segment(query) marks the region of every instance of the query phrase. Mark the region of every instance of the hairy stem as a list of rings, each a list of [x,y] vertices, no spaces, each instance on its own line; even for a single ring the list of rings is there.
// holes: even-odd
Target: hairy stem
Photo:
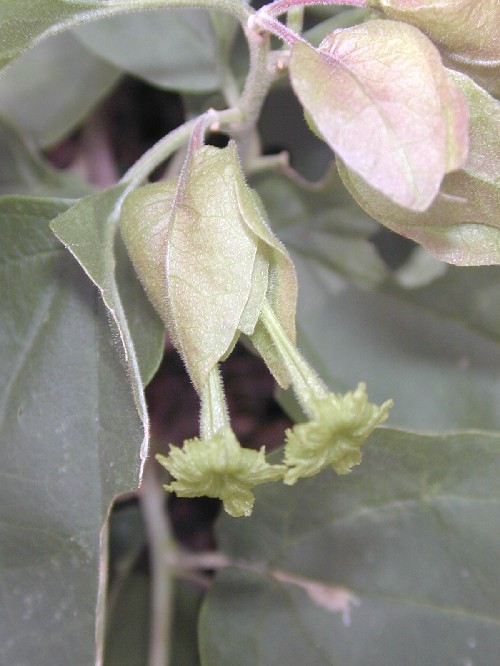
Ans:
[[[276,0],[268,5],[264,5],[257,13],[259,15],[264,14],[275,17],[296,8],[302,8],[306,6],[321,5],[346,5],[356,7],[363,7],[367,6],[366,0]]]
[[[209,374],[201,396],[200,434],[203,439],[210,439],[220,430],[229,426],[229,419],[222,381],[217,365]]]
[[[119,182],[126,183],[130,186],[127,191],[139,185],[148,177],[151,172],[180,148],[189,141],[193,130],[200,118],[196,118],[186,122],[171,132],[161,139],[145,153],[123,176]],[[233,108],[222,111],[214,112],[213,121],[221,127],[240,122],[242,118],[242,111],[238,108]]]
[[[264,302],[261,312],[260,319],[280,354],[290,373],[294,391],[303,410],[311,418],[316,415],[313,407],[315,400],[326,397],[328,393],[326,386],[305,360],[286,334],[268,302]]]

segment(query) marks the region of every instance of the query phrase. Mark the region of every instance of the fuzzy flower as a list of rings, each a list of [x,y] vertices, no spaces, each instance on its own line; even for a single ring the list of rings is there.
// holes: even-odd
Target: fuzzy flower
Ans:
[[[266,461],[263,447],[258,451],[241,447],[230,427],[225,427],[207,440],[196,438],[185,441],[183,448],[172,446],[168,456],[156,455],[157,460],[168,470],[175,480],[164,488],[182,497],[194,497],[205,496],[222,499],[225,511],[234,517],[247,516],[251,514],[254,502],[254,496],[251,490],[256,485],[281,479],[285,468],[281,465],[270,465]]]
[[[284,478],[285,484],[292,485],[300,478],[311,477],[330,465],[340,475],[348,474],[353,466],[360,464],[361,460],[360,448],[366,438],[371,434],[375,427],[387,419],[388,411],[392,405],[392,400],[387,401],[380,407],[368,402],[365,384],[360,383],[355,391],[340,395],[329,393],[326,397],[317,399],[314,405],[314,416],[310,421],[298,424],[286,431],[285,462],[288,468]]]

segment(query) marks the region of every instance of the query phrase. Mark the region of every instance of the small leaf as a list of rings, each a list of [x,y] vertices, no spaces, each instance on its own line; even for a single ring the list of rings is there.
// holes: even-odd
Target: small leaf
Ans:
[[[420,29],[434,41],[440,49],[446,64],[471,76],[495,95],[500,93],[500,34],[498,30],[500,19],[500,6],[497,0],[368,0],[367,4],[381,10],[387,17],[411,23]]]
[[[294,264],[285,247],[272,232],[265,222],[266,216],[264,206],[257,192],[247,189],[242,180],[238,185],[240,200],[245,207],[249,214],[246,219],[248,225],[261,241],[259,245],[259,250],[268,261],[269,269],[266,297],[280,324],[291,342],[295,343],[296,332],[295,327],[296,304],[297,298],[297,281]],[[256,348],[276,380],[281,387],[286,388],[290,383],[289,373],[281,355],[276,349],[265,327],[258,320],[251,337],[252,343]]]
[[[423,213],[411,212],[398,206],[371,187],[339,160],[339,172],[352,195],[369,214],[386,226],[424,246],[430,253],[444,261],[459,265],[487,265],[500,263],[500,222],[498,214],[500,203],[500,190],[498,178],[500,171],[500,103],[464,75],[456,72],[450,72],[450,76],[461,89],[467,98],[470,117],[470,141],[468,158],[463,168],[446,176],[437,197],[429,209]]]
[[[444,174],[462,165],[467,155],[467,112],[465,100],[447,76],[436,48],[420,31],[408,25],[391,21],[370,21],[361,25],[330,33],[317,50],[298,40],[292,47],[290,66],[291,81],[297,95],[326,141],[345,163],[372,186],[400,205],[413,210],[426,210],[438,191]]]
[[[171,184],[165,185],[169,194],[160,195],[161,189],[141,188],[128,197],[123,210],[124,238],[137,269],[164,321],[168,324],[171,335],[186,364],[195,385],[200,391],[210,371],[231,347],[250,296],[258,239],[246,229],[233,183],[236,177],[234,150],[204,146],[193,154],[185,167],[179,188],[183,190],[172,209],[170,202]],[[252,331],[258,315],[258,308],[253,317]]]
[[[256,488],[256,509],[247,521],[234,521],[222,516],[217,527],[217,543],[232,565],[218,573],[204,603],[200,618],[200,651],[204,666],[253,666],[257,663],[322,666],[329,664],[375,666],[476,664],[486,666],[496,662],[500,647],[500,581],[498,571],[500,435],[474,432],[429,437],[383,428],[376,431],[366,448],[364,463],[349,477],[337,478],[329,471],[289,488],[276,484]]]

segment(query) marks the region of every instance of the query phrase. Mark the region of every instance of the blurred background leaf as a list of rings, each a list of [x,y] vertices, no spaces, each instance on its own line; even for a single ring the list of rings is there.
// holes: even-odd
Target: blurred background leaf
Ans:
[[[93,53],[104,60],[159,87],[181,91],[205,92],[217,89],[221,81],[219,67],[219,52],[218,41],[209,14],[201,10],[166,9],[168,10],[107,18],[95,23],[73,29],[73,34]]]
[[[31,136],[37,145],[43,147],[53,145],[87,117],[90,111],[109,93],[121,75],[121,71],[91,53],[71,33],[63,33],[51,37],[24,54],[6,70],[0,74],[0,113],[13,122],[23,131]]]
[[[93,190],[90,185],[71,173],[55,169],[46,161],[40,157],[25,135],[8,122],[0,119],[0,194],[24,194],[34,196],[48,196],[74,199],[89,193]]]

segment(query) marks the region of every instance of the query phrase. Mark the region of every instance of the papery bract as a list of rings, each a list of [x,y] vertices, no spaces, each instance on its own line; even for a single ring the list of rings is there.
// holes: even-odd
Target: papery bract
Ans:
[[[263,299],[267,296],[291,338],[295,336],[296,279],[293,265],[285,249],[268,228],[258,198],[246,185],[238,160],[235,144],[231,142],[225,149],[203,146],[189,154],[179,181],[175,186],[171,181],[142,187],[130,194],[123,204],[121,227],[123,236],[133,262],[151,300],[168,327],[174,343],[181,354],[194,384],[199,391],[212,368],[231,351],[240,333],[252,334],[255,329]],[[264,338],[260,345],[258,334],[256,344],[283,387],[288,383],[286,370],[276,361]]]
[[[461,167],[467,156],[467,110],[464,98],[448,78],[436,48],[420,31],[411,26],[393,21],[378,20],[330,33],[316,50],[300,40],[294,44],[291,51],[290,72],[293,88],[324,139],[348,166],[375,188],[400,205],[413,210],[426,210],[438,192],[444,173]]]
[[[389,228],[421,244],[431,253],[440,259],[458,265],[487,265],[500,263],[500,187],[499,183],[500,165],[500,103],[488,94],[465,75],[455,72],[449,74],[467,97],[470,115],[470,147],[467,161],[462,169],[447,175],[435,200],[430,208],[422,213],[412,212],[396,205],[365,182],[344,164],[338,160],[339,172],[345,184],[355,199],[370,215]]]

